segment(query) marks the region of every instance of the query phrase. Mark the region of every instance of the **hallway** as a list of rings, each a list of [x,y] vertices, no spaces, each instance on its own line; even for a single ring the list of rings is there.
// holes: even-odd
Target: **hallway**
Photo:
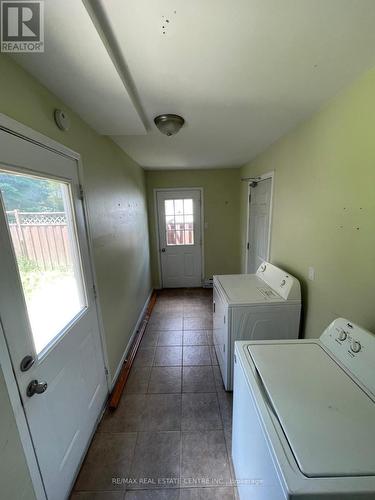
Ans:
[[[230,455],[232,395],[224,391],[212,341],[212,290],[202,289],[168,289],[160,292],[147,329],[139,349],[118,409],[113,413],[106,412],[99,426],[75,485],[72,500],[183,500],[214,499],[229,500],[234,499],[233,478]]]

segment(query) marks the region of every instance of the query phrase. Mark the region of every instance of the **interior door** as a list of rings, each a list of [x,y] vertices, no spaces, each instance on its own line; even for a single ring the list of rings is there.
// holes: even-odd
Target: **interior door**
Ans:
[[[269,259],[270,216],[272,185],[272,179],[268,178],[257,182],[250,183],[249,210],[248,241],[247,246],[248,253],[247,270],[248,273],[255,273],[262,262]]]
[[[48,500],[59,500],[67,498],[84,453],[106,398],[108,392],[93,286],[83,208],[80,197],[77,164],[75,160],[4,131],[0,131],[0,316],[25,413]]]
[[[202,252],[201,229],[201,190],[177,190],[175,191],[157,191],[157,198],[158,220],[162,281],[162,286],[166,288],[183,287],[197,287],[202,285]]]

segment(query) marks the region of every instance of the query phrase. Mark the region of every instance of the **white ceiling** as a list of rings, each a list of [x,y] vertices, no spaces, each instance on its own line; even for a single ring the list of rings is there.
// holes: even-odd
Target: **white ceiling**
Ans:
[[[99,133],[104,135],[121,134],[146,134],[145,127],[126,88],[84,6],[79,0],[45,0],[45,53],[14,55],[14,59],[25,68],[74,110]]]
[[[76,0],[47,0],[45,11],[52,21],[46,27],[46,54],[23,57],[20,62],[76,110],[101,133],[112,135],[116,142],[141,165],[147,168],[187,168],[237,166],[245,163],[310,114],[367,69],[375,65],[375,0],[256,0],[84,0],[101,32],[101,37],[118,69],[114,70],[99,38],[86,40],[86,31],[82,33],[83,13],[71,15],[70,4],[81,4]],[[175,137],[162,136],[152,122],[156,115],[167,112],[181,114],[187,123]],[[119,72],[126,87],[119,88]],[[92,89],[91,100],[87,94],[87,86]],[[85,27],[91,22],[86,12]]]

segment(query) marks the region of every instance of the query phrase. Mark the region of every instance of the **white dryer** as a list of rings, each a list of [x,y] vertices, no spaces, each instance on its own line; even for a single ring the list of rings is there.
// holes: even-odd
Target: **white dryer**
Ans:
[[[255,274],[227,275],[217,275],[213,277],[213,336],[215,348],[224,384],[226,390],[232,390],[233,384],[233,364],[234,344],[235,340],[279,339],[298,338],[299,331],[301,304],[300,285],[298,280],[283,270],[267,262],[263,262]]]
[[[343,318],[338,318],[325,330],[320,339],[248,342],[236,342],[235,355],[232,455],[240,499],[245,500],[373,500],[375,496],[375,336]]]

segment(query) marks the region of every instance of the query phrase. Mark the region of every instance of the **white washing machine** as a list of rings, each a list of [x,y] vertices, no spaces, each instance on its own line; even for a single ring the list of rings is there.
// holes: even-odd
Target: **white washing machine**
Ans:
[[[297,279],[279,268],[267,262],[263,262],[255,274],[227,275],[218,275],[213,277],[213,336],[215,348],[224,384],[226,390],[232,390],[233,384],[233,364],[234,340],[281,339],[298,338],[299,331],[301,304],[300,285]]]
[[[298,340],[247,342],[236,342],[235,355],[232,453],[240,500],[370,500],[375,498],[375,336],[343,318],[338,318],[326,329],[318,340]]]

